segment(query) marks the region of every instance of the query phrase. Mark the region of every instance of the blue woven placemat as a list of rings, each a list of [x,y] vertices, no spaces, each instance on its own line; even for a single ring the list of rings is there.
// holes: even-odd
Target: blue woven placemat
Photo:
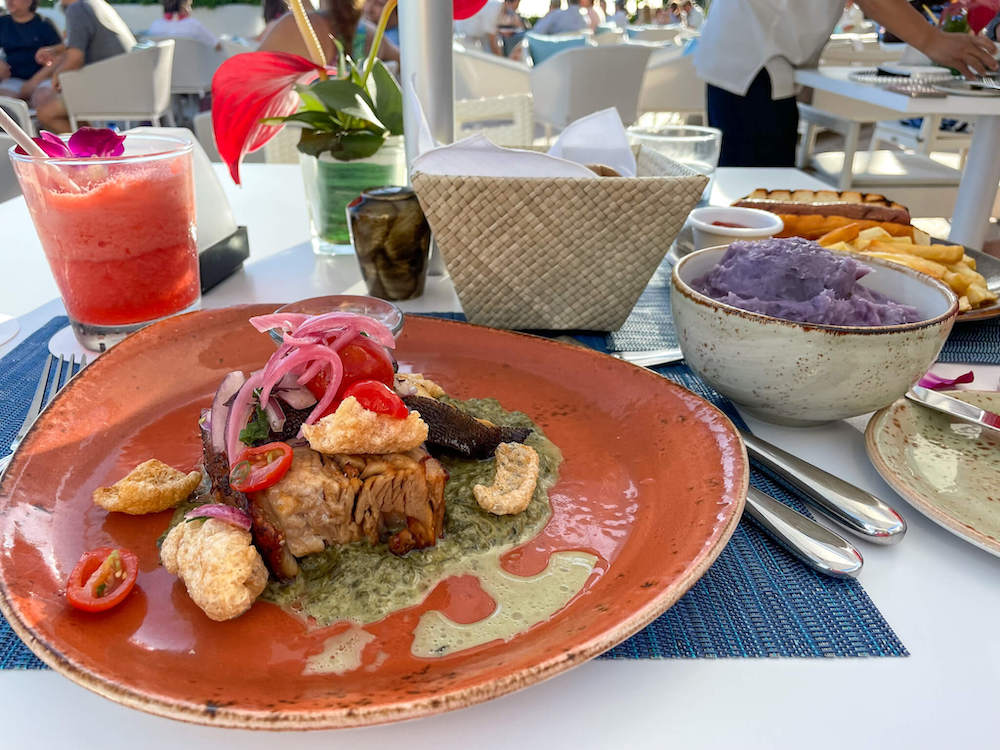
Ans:
[[[742,657],[785,656],[818,657],[905,656],[907,651],[858,583],[825,578],[804,566],[771,541],[752,523],[740,522],[728,546],[697,584],[670,610],[638,634],[607,653],[601,658]],[[51,335],[67,323],[59,317],[34,334],[0,362],[0,403],[5,407],[0,424],[0,445],[6,445],[19,427],[41,371]],[[0,619],[0,668],[44,668],[43,664],[19,640],[6,623]],[[745,426],[732,405],[701,382],[682,364],[659,368],[661,373],[718,405],[738,426]],[[806,510],[800,500],[759,472],[753,471],[751,483],[799,510]],[[606,351],[604,336],[579,336],[578,340],[587,346]]]
[[[678,343],[670,306],[670,279],[672,267],[665,260],[654,275],[621,330],[608,334],[604,343],[608,351],[633,351],[652,350],[676,347]],[[1000,318],[976,323],[956,323],[938,358],[939,362],[1000,365]]]

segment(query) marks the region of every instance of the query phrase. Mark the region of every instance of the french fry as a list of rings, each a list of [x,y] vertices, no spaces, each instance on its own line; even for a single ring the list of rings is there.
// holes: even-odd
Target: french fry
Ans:
[[[817,240],[818,244],[828,248],[839,243],[849,242],[856,239],[861,231],[865,228],[861,222],[854,222],[835,229],[822,236]]]
[[[914,243],[919,244],[925,245],[930,244],[930,235],[927,233],[917,228],[914,228],[913,239]]]
[[[854,249],[851,245],[846,242],[841,241],[834,244],[826,246],[828,250],[841,252],[848,253],[855,253]]]
[[[945,274],[942,280],[958,295],[963,295],[970,284],[970,280],[960,274],[954,272],[949,270]]]
[[[874,226],[863,230],[859,233],[858,238],[866,240],[884,240],[893,236],[881,226]]]
[[[969,268],[975,271],[977,267],[975,259],[970,256],[963,256],[962,262]]]
[[[966,312],[971,311],[972,307],[967,296],[963,295],[959,297],[959,312]]]
[[[894,253],[899,252],[917,256],[946,265],[960,262],[964,255],[964,248],[959,245],[918,245],[893,242],[875,241],[869,246],[869,250]]]
[[[977,283],[969,284],[965,295],[968,299],[971,306],[974,308],[985,302],[993,302],[997,300],[997,295],[989,291],[985,286],[985,284],[981,285]]]
[[[890,261],[907,266],[913,269],[931,276],[938,279],[943,279],[948,270],[944,265],[915,256],[906,255],[901,253],[895,253],[875,251],[870,250],[861,254],[867,256],[874,257]]]

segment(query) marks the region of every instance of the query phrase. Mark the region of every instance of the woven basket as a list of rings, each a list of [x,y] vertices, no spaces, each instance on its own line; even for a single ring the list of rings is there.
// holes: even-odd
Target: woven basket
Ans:
[[[412,183],[444,259],[468,321],[493,327],[516,329],[573,329],[610,331],[620,328],[705,188],[708,178],[651,150],[637,149],[637,178],[602,177],[591,179],[557,178],[505,178],[412,174]]]

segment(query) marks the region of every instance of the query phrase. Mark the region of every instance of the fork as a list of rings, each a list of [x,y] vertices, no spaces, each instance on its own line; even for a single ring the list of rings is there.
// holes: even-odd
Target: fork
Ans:
[[[76,362],[76,355],[71,355],[69,361],[61,354],[57,359],[54,355],[49,354],[24,421],[10,445],[10,454],[0,460],[0,475],[5,470],[13,455],[28,431],[40,414],[62,388],[66,386],[73,377],[87,365],[87,356],[82,354],[79,365],[79,370],[75,374]],[[55,374],[51,388],[47,388],[54,363],[56,367]]]

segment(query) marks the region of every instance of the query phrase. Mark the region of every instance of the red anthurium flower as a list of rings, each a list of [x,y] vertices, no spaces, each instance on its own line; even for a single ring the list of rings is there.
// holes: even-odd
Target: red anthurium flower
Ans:
[[[474,15],[486,5],[487,0],[453,0],[453,16],[455,20],[463,20]]]
[[[68,147],[74,157],[110,157],[119,156],[124,153],[124,143],[125,137],[108,128],[81,127],[69,138]]]
[[[310,82],[322,68],[307,59],[297,55],[279,52],[250,52],[229,57],[217,70],[212,80],[212,118],[217,148],[223,160],[228,166],[234,181],[239,184],[239,165],[245,154],[260,148],[281,130],[280,126],[270,126],[260,123],[263,118],[280,117],[292,114],[299,108],[300,100],[294,89],[295,84]]]

